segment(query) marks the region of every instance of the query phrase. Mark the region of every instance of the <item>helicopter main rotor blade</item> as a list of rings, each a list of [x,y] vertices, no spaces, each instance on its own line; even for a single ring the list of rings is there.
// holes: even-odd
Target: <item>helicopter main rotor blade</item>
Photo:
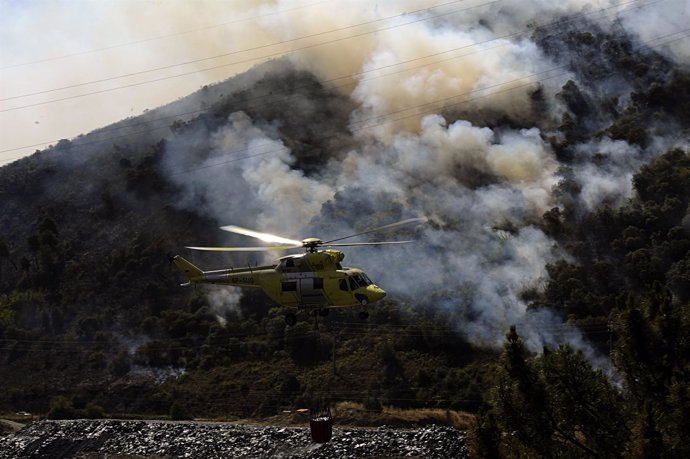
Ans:
[[[323,243],[325,245],[334,242],[346,239],[353,237],[371,233],[379,231],[385,230],[404,225],[416,222],[425,222],[428,220],[425,218],[412,218],[394,223],[371,229],[351,235],[330,240]]]
[[[240,252],[247,251],[251,252],[260,251],[266,251],[285,250],[302,247],[301,243],[300,245],[282,246],[251,247],[196,247],[186,246],[187,249],[203,251],[235,252]]]
[[[373,242],[351,243],[324,244],[324,246],[331,247],[344,247],[367,246],[383,245],[400,244],[405,244],[415,242],[414,240],[409,240],[405,241],[389,241]]]
[[[264,233],[240,227],[232,225],[228,225],[220,228],[220,229],[231,232],[248,236],[270,243],[274,243],[295,245],[299,247],[302,247],[302,242],[295,240],[286,238],[268,233]]]

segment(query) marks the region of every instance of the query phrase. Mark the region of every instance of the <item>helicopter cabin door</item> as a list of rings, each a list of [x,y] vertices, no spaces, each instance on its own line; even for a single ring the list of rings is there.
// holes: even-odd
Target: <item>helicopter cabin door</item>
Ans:
[[[324,290],[324,279],[317,277],[310,277],[308,278],[301,278],[298,282],[299,290],[298,290],[301,302],[301,304],[307,306],[326,305],[328,302]]]

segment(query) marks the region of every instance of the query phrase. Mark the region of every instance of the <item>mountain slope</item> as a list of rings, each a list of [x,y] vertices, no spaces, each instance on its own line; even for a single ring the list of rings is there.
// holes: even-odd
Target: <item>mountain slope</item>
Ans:
[[[492,375],[491,366],[508,326],[517,323],[531,352],[565,343],[581,346],[592,360],[606,367],[607,321],[619,298],[647,291],[655,283],[669,287],[679,308],[687,303],[688,237],[687,141],[688,69],[627,36],[610,34],[597,25],[584,21],[565,29],[536,28],[531,39],[511,41],[506,59],[476,59],[478,78],[467,88],[444,72],[380,85],[381,78],[360,78],[349,93],[289,59],[277,60],[169,105],[44,150],[0,169],[0,361],[7,390],[0,392],[0,409],[47,412],[53,396],[66,395],[73,408],[84,413],[90,402],[113,412],[167,413],[178,401],[194,414],[264,414],[317,401],[355,399],[375,411],[382,404],[477,409]],[[325,319],[320,334],[307,322],[287,329],[281,315],[262,294],[226,288],[181,289],[166,257],[188,245],[243,244],[215,229],[228,222],[295,237],[340,235],[414,216],[427,216],[430,224],[412,234],[419,242],[409,246],[348,251],[348,263],[362,267],[389,292],[389,300],[374,309],[369,325],[354,321],[356,310]],[[264,262],[242,256],[201,255],[194,261],[208,269]],[[505,85],[518,69],[527,83]]]

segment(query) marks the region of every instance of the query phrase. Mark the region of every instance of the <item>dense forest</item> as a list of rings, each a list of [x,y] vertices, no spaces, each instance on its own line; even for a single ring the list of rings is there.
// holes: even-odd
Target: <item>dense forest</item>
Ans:
[[[689,431],[690,327],[688,257],[690,246],[687,223],[690,194],[690,157],[687,152],[674,149],[642,167],[633,179],[637,196],[619,210],[605,207],[585,216],[584,224],[566,231],[562,226],[561,215],[545,215],[545,221],[569,243],[577,246],[577,261],[561,261],[548,267],[550,278],[545,290],[533,298],[532,307],[550,307],[563,309],[570,319],[586,329],[609,331],[589,338],[609,350],[616,376],[609,378],[600,370],[595,370],[582,352],[566,345],[553,349],[546,348],[539,356],[530,355],[515,328],[508,330],[503,353],[496,367],[494,386],[486,393],[489,409],[480,415],[474,438],[481,455],[496,457],[517,454],[557,457],[685,457],[689,447],[683,440]]]
[[[318,330],[306,315],[294,327],[286,326],[283,312],[259,291],[237,291],[220,287],[184,288],[168,257],[189,245],[228,243],[214,228],[231,222],[257,228],[250,215],[261,215],[261,202],[245,196],[241,177],[219,172],[225,186],[236,186],[235,194],[220,197],[229,207],[225,215],[208,211],[217,205],[202,184],[218,170],[212,165],[246,161],[253,153],[242,149],[220,164],[214,140],[229,123],[249,132],[260,124],[269,138],[292,151],[289,171],[319,190],[316,181],[331,162],[346,163],[359,138],[348,125],[357,102],[286,61],[276,60],[172,104],[35,153],[0,169],[0,412],[26,411],[55,417],[145,415],[219,418],[258,417],[318,404],[352,401],[371,413],[386,407],[460,409],[477,415],[471,438],[476,455],[485,457],[689,457],[690,420],[690,155],[685,145],[690,127],[690,72],[654,51],[588,24],[557,31],[536,28],[532,38],[547,55],[563,58],[571,74],[555,94],[564,111],[557,123],[543,113],[546,95],[539,85],[530,89],[531,118],[452,106],[442,110],[449,123],[460,120],[498,131],[540,128],[540,138],[554,154],[559,179],[552,189],[553,205],[541,214],[506,218],[485,241],[500,252],[482,266],[518,257],[503,248],[532,234],[544,235],[556,256],[545,257],[544,276],[521,285],[517,297],[530,316],[548,312],[560,326],[573,328],[588,346],[586,353],[565,338],[537,349],[525,343],[522,323],[497,322],[503,347],[461,326],[482,324],[471,304],[478,297],[469,293],[480,284],[450,284],[427,279],[426,292],[401,289],[370,309],[370,319],[362,322],[354,309],[321,317]],[[366,228],[409,216],[409,208],[388,188],[373,197],[355,187],[343,189],[322,204],[308,227],[327,230],[329,220],[347,220],[353,228]],[[582,171],[617,171],[625,161],[612,150],[582,147],[605,141],[621,145],[635,157],[629,196],[608,195],[591,203]],[[497,171],[456,163],[457,190],[493,190],[503,183]],[[412,275],[433,257],[453,256],[452,248],[431,245],[405,260],[372,270],[394,277]],[[430,232],[457,235],[466,223],[453,217],[429,219]],[[194,255],[197,264],[214,268],[247,261],[213,255]],[[367,266],[378,265],[375,257],[354,258]],[[413,184],[420,189],[425,179],[421,174]],[[624,89],[611,93],[612,81]]]

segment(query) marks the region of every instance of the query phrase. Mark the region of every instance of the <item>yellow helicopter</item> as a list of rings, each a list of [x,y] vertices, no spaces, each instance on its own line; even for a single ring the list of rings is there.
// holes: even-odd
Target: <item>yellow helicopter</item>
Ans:
[[[361,269],[341,266],[345,254],[330,247],[365,246],[391,244],[405,244],[413,241],[391,241],[340,243],[339,241],[416,222],[423,222],[425,218],[412,218],[343,237],[326,241],[316,238],[308,238],[301,241],[230,225],[221,227],[223,230],[252,237],[270,244],[282,244],[256,247],[187,247],[188,249],[206,251],[266,251],[305,248],[305,253],[285,256],[272,265],[205,271],[178,255],[171,258],[171,262],[185,275],[189,281],[182,286],[201,283],[260,288],[275,302],[284,307],[297,309],[325,316],[331,308],[363,307],[359,315],[363,320],[368,317],[367,306],[384,298],[387,293],[371,281]],[[296,315],[289,311],[285,317],[286,324],[293,326],[296,322]],[[322,246],[330,249],[320,250]]]

